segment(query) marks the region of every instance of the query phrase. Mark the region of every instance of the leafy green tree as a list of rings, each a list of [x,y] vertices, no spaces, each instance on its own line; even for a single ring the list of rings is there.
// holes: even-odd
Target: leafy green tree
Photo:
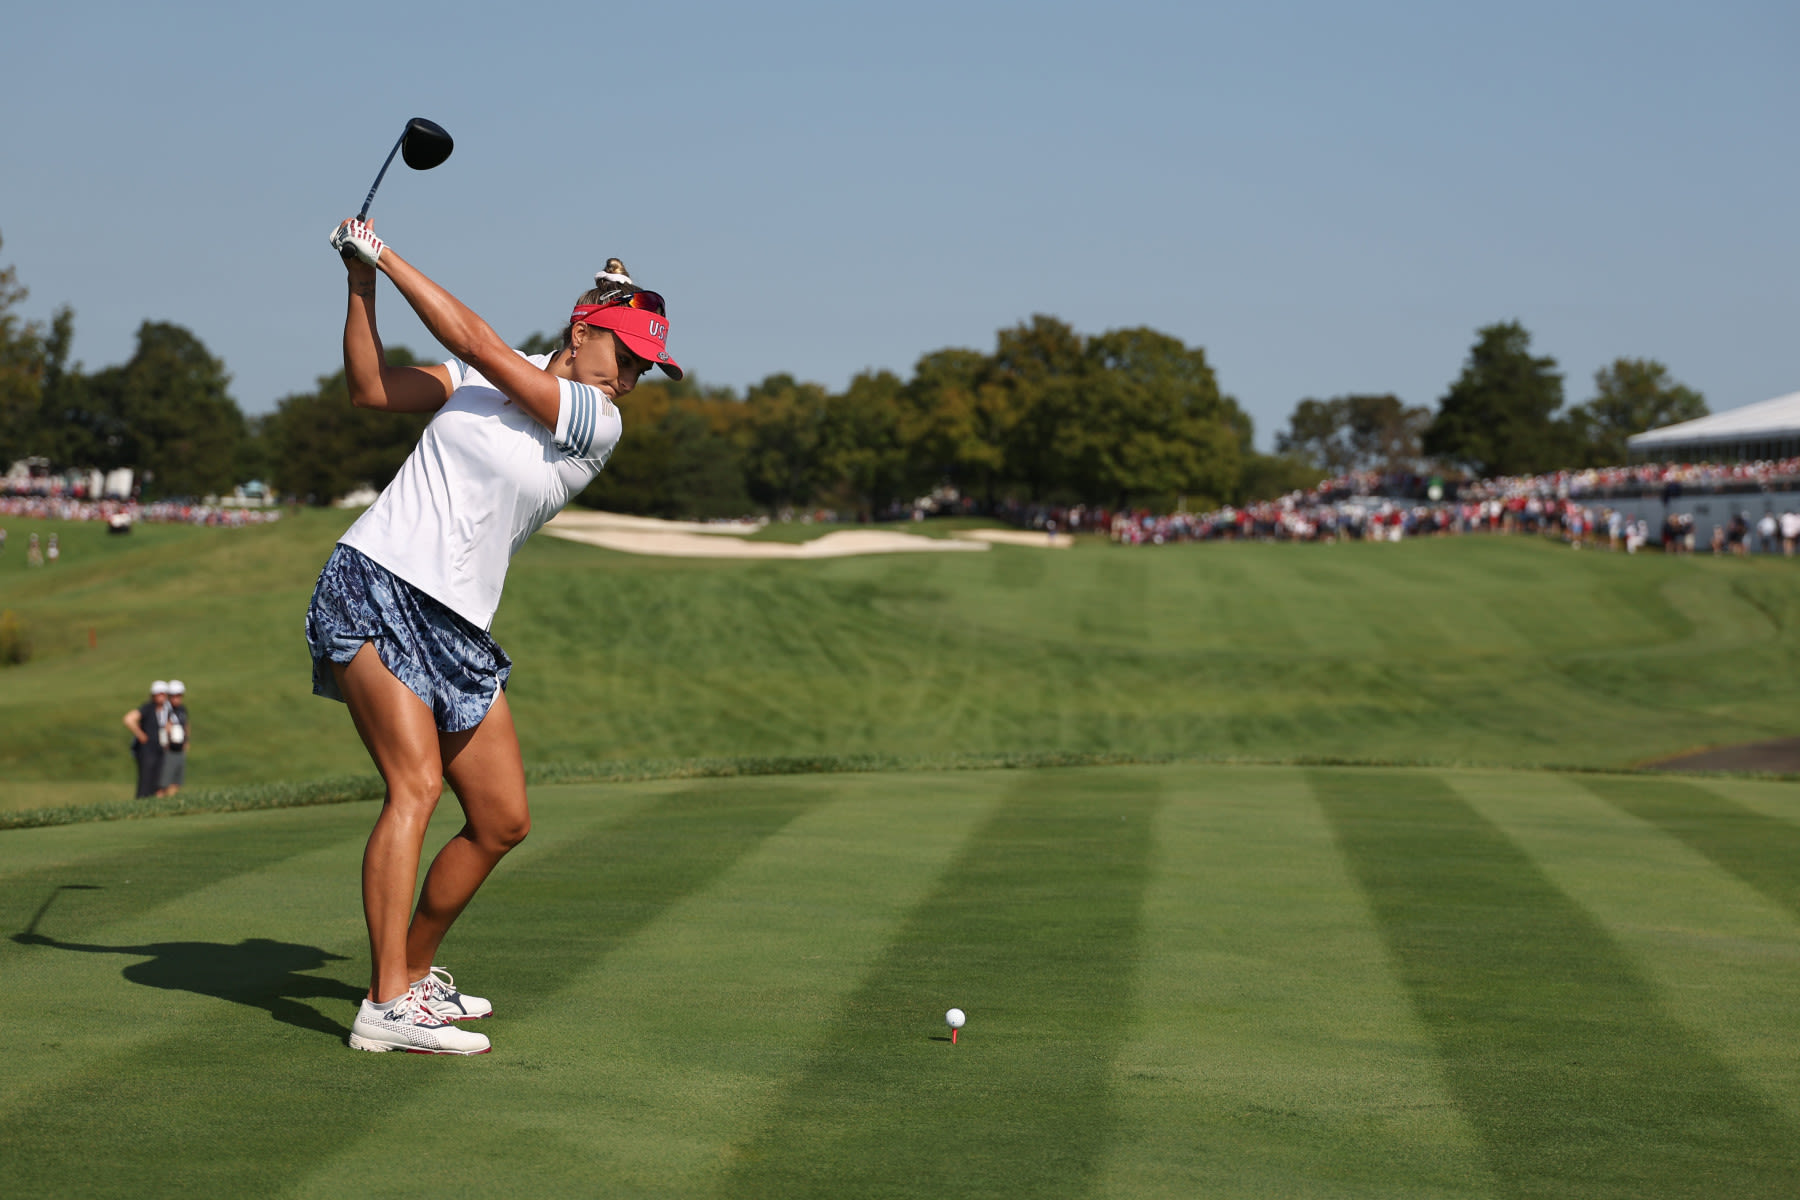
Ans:
[[[828,396],[822,434],[823,476],[837,493],[852,504],[862,519],[870,519],[898,499],[911,481],[908,452],[901,440],[903,383],[893,372],[879,371],[858,373],[843,392]]]
[[[1433,418],[1431,410],[1422,406],[1407,407],[1393,394],[1353,395],[1347,397],[1349,437],[1358,464],[1364,468],[1394,471],[1415,469],[1423,458],[1422,439]]]
[[[284,397],[263,423],[273,484],[281,492],[323,506],[364,484],[380,489],[390,482],[418,440],[431,414],[396,414],[357,408],[350,402],[345,374],[341,371],[319,378],[316,390]],[[386,363],[397,366],[414,365],[417,361],[405,347],[387,348]]]
[[[1249,413],[1242,408],[1234,397],[1222,393],[1220,399],[1224,414],[1224,418],[1233,431],[1241,454],[1246,457],[1254,453],[1254,423]]]
[[[270,436],[271,413],[245,418],[245,437],[240,444],[234,467],[234,477],[241,483],[257,481],[271,485],[275,463]]]
[[[235,484],[236,462],[245,433],[245,419],[228,392],[229,377],[222,362],[211,355],[196,336],[176,324],[146,321],[139,327],[135,352],[125,365],[108,368],[89,378],[84,389],[89,410],[99,418],[98,428],[105,432],[95,465],[105,468],[133,466],[145,479],[147,496],[195,496],[227,490]]]
[[[1413,470],[1421,456],[1421,439],[1432,418],[1431,411],[1422,407],[1407,408],[1394,394],[1353,394],[1322,401],[1309,398],[1301,402],[1290,416],[1289,431],[1276,436],[1276,453],[1298,457],[1339,475],[1355,470]]]
[[[655,379],[639,384],[621,404],[624,430],[617,453],[577,499],[582,505],[612,511],[667,518],[738,516],[749,511],[741,449],[732,436],[739,407],[729,389],[706,389],[690,378],[679,381]]]
[[[1287,454],[1266,455],[1252,452],[1244,456],[1236,490],[1230,498],[1231,502],[1238,505],[1274,499],[1294,491],[1314,487],[1329,475],[1327,470],[1306,459]]]
[[[1628,461],[1627,439],[1634,434],[1707,415],[1708,408],[1702,394],[1671,379],[1667,367],[1654,360],[1622,357],[1595,373],[1595,396],[1570,414],[1585,446],[1588,465],[1620,464]]]
[[[1422,439],[1425,453],[1458,463],[1481,476],[1529,474],[1565,465],[1575,453],[1574,436],[1567,422],[1555,418],[1563,402],[1562,378],[1553,359],[1530,354],[1530,334],[1517,322],[1504,322],[1482,328],[1458,379],[1452,384]]]
[[[1327,401],[1309,398],[1301,400],[1289,417],[1289,429],[1276,435],[1276,453],[1316,465],[1333,475],[1344,475],[1354,468],[1354,454],[1345,435],[1345,415],[1342,397]]]
[[[18,283],[15,266],[0,267],[0,471],[17,458],[45,453],[40,409],[42,394],[44,349],[42,329],[35,323],[23,320],[14,310],[28,295],[28,289]]]
[[[746,391],[740,437],[744,455],[746,485],[753,500],[769,508],[807,504],[830,484],[821,458],[825,443],[828,392],[818,384],[797,382],[794,377],[786,373],[769,376]]]
[[[999,332],[987,375],[1001,391],[1009,418],[1005,475],[1025,486],[1032,501],[1044,499],[1063,481],[1069,450],[1058,441],[1080,419],[1083,378],[1089,368],[1082,337],[1060,320],[1040,313],[1027,322]]]
[[[1079,497],[1125,505],[1144,500],[1190,496],[1203,503],[1225,500],[1236,488],[1245,446],[1240,446],[1240,429],[1249,429],[1236,403],[1221,395],[1203,350],[1146,327],[1111,331],[1088,339],[1084,353],[1086,371],[1047,392],[1047,407],[1055,408],[1073,399],[1073,409],[1062,414],[1054,459],[1059,461],[1059,482]]]
[[[965,493],[981,495],[991,502],[995,499],[1007,465],[1007,451],[1018,417],[1013,390],[998,381],[990,357],[970,349],[944,349],[921,357],[899,396],[901,410],[899,436],[910,457],[910,474],[922,492],[947,481]]]
[[[89,452],[81,419],[86,407],[86,378],[79,364],[70,365],[69,358],[73,341],[74,312],[65,305],[54,314],[49,332],[43,343],[43,369],[37,441],[44,448],[38,452],[49,458],[56,468],[94,466],[98,460]]]

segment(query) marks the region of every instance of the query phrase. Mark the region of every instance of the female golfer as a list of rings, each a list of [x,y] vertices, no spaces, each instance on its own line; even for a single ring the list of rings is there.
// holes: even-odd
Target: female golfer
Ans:
[[[348,1044],[360,1050],[484,1054],[489,1040],[453,1023],[492,1014],[488,1001],[460,993],[433,960],[444,935],[501,857],[526,836],[530,824],[521,753],[504,691],[512,662],[489,634],[511,555],[594,477],[621,435],[615,399],[630,391],[653,363],[677,379],[682,371],[666,354],[668,323],[660,295],[637,289],[615,259],[576,305],[556,354],[526,357],[510,348],[481,318],[378,240],[369,225],[353,220],[338,225],[330,240],[348,266],[349,296],[343,346],[349,397],[359,408],[436,414],[394,480],[342,537],[321,573],[306,620],[316,694],[343,701],[386,784],[386,797],[365,852],[361,882],[372,957],[372,984],[352,1027]],[[386,274],[432,334],[455,356],[429,368],[386,366],[374,310],[377,272]],[[466,823],[435,857],[409,920],[425,830],[447,778],[463,810]]]

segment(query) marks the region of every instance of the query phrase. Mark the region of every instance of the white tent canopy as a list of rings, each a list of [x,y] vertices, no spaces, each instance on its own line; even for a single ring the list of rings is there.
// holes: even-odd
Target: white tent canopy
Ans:
[[[1628,449],[1636,456],[1693,458],[1694,454],[1672,454],[1676,451],[1707,451],[1718,458],[1779,458],[1800,453],[1800,391],[1775,398],[1637,434],[1627,439]]]

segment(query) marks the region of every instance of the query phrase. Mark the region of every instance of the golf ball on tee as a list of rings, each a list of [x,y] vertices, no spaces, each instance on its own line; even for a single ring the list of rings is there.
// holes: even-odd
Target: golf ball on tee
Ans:
[[[947,1011],[945,1018],[947,1025],[953,1029],[959,1029],[964,1026],[966,1019],[964,1012],[958,1008],[952,1008]]]

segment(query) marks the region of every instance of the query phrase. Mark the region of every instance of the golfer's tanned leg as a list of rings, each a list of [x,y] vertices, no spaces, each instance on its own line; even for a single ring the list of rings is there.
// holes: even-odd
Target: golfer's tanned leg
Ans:
[[[364,853],[362,884],[372,963],[371,999],[384,1003],[406,992],[414,977],[407,973],[406,938],[424,836],[443,786],[438,734],[430,709],[386,668],[371,644],[366,644],[349,665],[333,664],[333,670],[358,732],[386,783],[386,797]]]
[[[408,981],[425,977],[445,934],[500,859],[529,834],[530,820],[522,759],[507,698],[501,690],[484,720],[473,730],[438,735],[444,770],[465,814],[465,825],[438,853],[428,873],[407,936],[406,954]]]

